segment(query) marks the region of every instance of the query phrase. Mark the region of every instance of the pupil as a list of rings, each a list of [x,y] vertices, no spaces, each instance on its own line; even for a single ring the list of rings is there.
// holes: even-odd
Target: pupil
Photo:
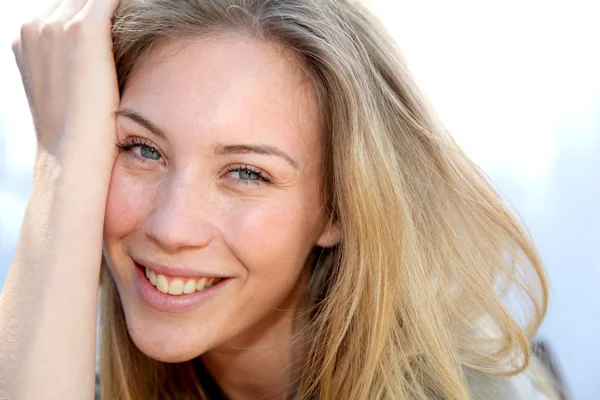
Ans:
[[[258,174],[254,172],[247,169],[241,169],[239,175],[240,173],[240,178],[246,180],[257,180],[259,179]]]
[[[142,146],[140,150],[141,155],[144,157],[151,158],[156,160],[158,158],[152,157],[155,156],[158,154],[154,151],[155,150],[145,146]]]

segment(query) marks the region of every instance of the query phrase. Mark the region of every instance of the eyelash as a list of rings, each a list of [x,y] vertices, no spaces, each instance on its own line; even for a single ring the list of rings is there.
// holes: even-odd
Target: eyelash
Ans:
[[[129,152],[134,148],[139,147],[145,147],[150,149],[158,154],[162,158],[161,154],[151,143],[141,139],[137,138],[130,138],[121,143],[116,145],[122,150]],[[158,161],[156,160],[152,160],[142,157],[136,155],[132,156],[144,163],[148,163],[152,161]]]
[[[233,172],[244,172],[257,175],[259,180],[267,184],[271,184],[273,183],[272,179],[259,168],[244,164],[234,164],[236,165],[231,165],[226,168],[226,173],[229,174]],[[123,143],[115,144],[122,150],[131,153],[131,149],[138,147],[145,147],[150,149],[163,158],[162,154],[149,142],[135,137],[134,138],[126,139]],[[238,178],[235,179],[243,185],[256,185],[258,180],[243,179]],[[153,160],[131,154],[129,155],[144,163],[150,163],[158,160]]]
[[[227,174],[233,172],[244,172],[253,174],[258,175],[258,181],[259,180],[267,184],[273,184],[272,179],[268,176],[260,169],[249,165],[243,164],[239,164],[235,165],[231,165],[226,168]],[[237,178],[236,180],[240,182],[245,185],[257,185],[257,180],[249,180]]]

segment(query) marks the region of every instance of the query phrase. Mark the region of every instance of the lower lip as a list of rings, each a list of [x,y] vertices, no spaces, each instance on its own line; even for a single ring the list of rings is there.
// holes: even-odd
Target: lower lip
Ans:
[[[135,266],[135,282],[137,291],[141,298],[148,306],[157,310],[172,313],[183,313],[191,310],[206,300],[215,295],[230,281],[230,278],[224,279],[215,285],[201,291],[188,294],[183,294],[178,296],[166,294],[161,292],[149,282],[145,275],[145,268],[134,262]]]

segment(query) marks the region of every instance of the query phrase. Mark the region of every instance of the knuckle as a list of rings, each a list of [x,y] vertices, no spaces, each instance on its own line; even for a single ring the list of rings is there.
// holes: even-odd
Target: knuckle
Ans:
[[[33,20],[22,24],[20,28],[20,40],[26,40],[37,34],[37,25],[38,25],[37,21]]]
[[[50,38],[55,36],[59,33],[64,29],[61,23],[56,21],[46,21],[41,24],[40,29],[40,35],[43,37]]]
[[[82,33],[84,26],[81,19],[77,18],[75,18],[68,22],[64,27],[64,31],[69,37],[77,36]]]
[[[21,37],[19,36],[14,39],[13,40],[11,46],[12,50],[15,55],[15,56],[19,56],[21,51]]]

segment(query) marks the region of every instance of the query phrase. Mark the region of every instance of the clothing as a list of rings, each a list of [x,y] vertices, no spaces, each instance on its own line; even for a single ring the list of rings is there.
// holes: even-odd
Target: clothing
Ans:
[[[520,374],[510,377],[492,376],[477,372],[466,368],[465,373],[471,394],[472,400],[550,400],[535,383],[531,375],[531,372],[527,370]]]

